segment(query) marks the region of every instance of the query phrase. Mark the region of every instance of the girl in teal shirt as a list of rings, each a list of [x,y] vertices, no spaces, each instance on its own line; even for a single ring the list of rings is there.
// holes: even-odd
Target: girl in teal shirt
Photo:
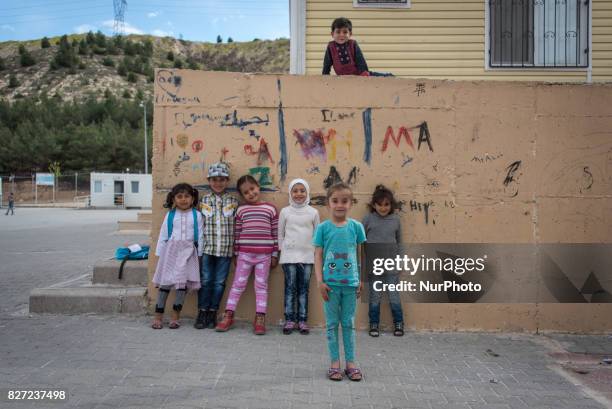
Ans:
[[[324,311],[326,319],[327,336],[331,365],[328,371],[329,380],[340,381],[343,377],[339,355],[338,326],[342,325],[342,335],[345,354],[346,368],[344,372],[351,381],[361,381],[362,373],[355,365],[354,355],[356,302],[362,287],[359,264],[359,245],[366,241],[362,223],[348,217],[348,213],[352,205],[353,196],[350,187],[343,183],[338,183],[329,188],[327,195],[327,205],[331,214],[331,219],[319,224],[314,234],[313,243],[315,247],[315,274],[318,286],[324,301]]]

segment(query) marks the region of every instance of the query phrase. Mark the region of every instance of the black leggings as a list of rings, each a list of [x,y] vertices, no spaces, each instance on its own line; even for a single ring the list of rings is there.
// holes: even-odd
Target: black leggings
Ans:
[[[164,313],[165,306],[169,293],[173,286],[160,286],[155,310],[156,313]],[[173,310],[179,312],[182,310],[183,305],[186,293],[186,289],[177,289],[176,294],[175,301],[173,305]]]

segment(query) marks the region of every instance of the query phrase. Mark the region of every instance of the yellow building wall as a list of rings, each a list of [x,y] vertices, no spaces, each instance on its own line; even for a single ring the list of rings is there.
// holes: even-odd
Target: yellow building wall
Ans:
[[[312,75],[320,74],[326,45],[330,40],[330,25],[334,18],[343,16],[353,20],[353,37],[361,46],[371,71],[391,72],[400,77],[466,80],[488,79],[499,80],[585,82],[587,75],[586,69],[576,70],[485,70],[485,2],[481,0],[412,0],[411,9],[388,9],[354,8],[352,0],[307,0],[306,21],[306,73]],[[592,21],[593,39],[593,81],[612,81],[612,0],[594,0]]]

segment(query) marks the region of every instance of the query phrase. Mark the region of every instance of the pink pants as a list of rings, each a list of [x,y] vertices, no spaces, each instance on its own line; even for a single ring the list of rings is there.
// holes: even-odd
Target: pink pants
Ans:
[[[256,312],[265,314],[267,309],[268,287],[268,281],[271,259],[271,254],[246,253],[242,252],[238,254],[235,273],[233,283],[229,293],[226,308],[228,310],[235,311],[240,298],[246,288],[249,277],[253,269],[255,270],[255,277],[254,284],[256,299]]]

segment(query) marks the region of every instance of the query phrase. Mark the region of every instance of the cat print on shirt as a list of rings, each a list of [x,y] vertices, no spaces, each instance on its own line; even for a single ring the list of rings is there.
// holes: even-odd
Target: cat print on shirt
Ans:
[[[326,281],[332,283],[348,284],[349,282],[347,275],[351,273],[352,269],[356,264],[355,254],[349,253],[341,253],[328,251],[325,258],[324,265],[326,276]]]

